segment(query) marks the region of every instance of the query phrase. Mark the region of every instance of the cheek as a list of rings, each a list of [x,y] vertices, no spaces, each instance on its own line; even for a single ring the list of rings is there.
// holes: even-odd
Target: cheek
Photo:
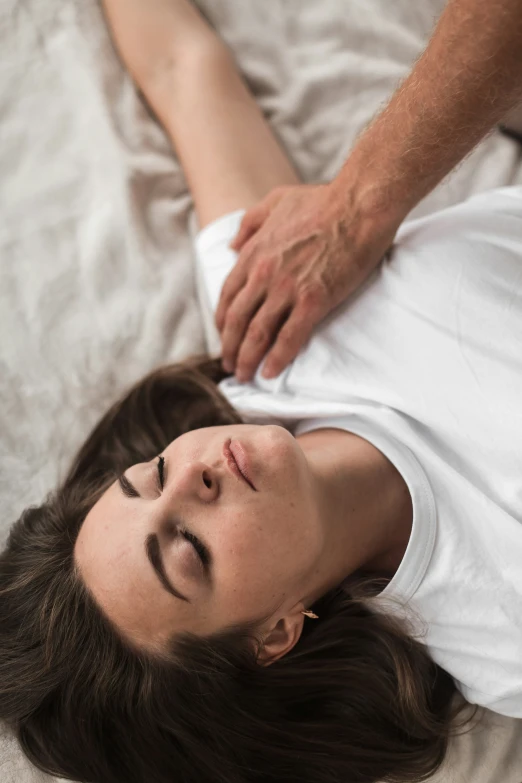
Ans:
[[[286,513],[275,508],[248,521],[243,514],[234,522],[229,523],[223,530],[223,535],[216,539],[216,545],[219,549],[222,571],[228,583],[233,586],[238,584],[265,585],[272,579],[280,580],[296,566],[299,567],[303,560],[307,560],[310,542],[304,532],[302,514],[296,514],[295,504],[285,503]]]
[[[223,530],[223,534],[217,542],[224,563],[228,564],[229,568],[236,568],[254,567],[258,563],[266,558],[267,554],[273,551],[273,544],[270,533],[260,521],[248,521],[243,516],[240,520],[231,523]]]

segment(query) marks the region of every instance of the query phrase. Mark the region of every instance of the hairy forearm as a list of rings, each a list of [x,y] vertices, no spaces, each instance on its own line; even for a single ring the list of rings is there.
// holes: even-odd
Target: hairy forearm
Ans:
[[[450,0],[442,14],[426,49],[386,107],[360,136],[336,180],[341,195],[344,187],[349,194],[347,204],[356,199],[371,213],[398,222],[460,162],[522,96],[522,0]]]

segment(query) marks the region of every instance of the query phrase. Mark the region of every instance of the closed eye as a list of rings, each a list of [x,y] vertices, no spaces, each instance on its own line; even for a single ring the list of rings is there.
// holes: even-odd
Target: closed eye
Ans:
[[[161,455],[158,459],[158,479],[159,489],[163,491],[164,485],[164,473],[165,459]]]
[[[205,571],[208,576],[212,560],[210,553],[206,545],[196,536],[185,529],[178,527],[179,531],[193,546],[204,567]],[[158,458],[158,486],[160,491],[164,489],[165,481],[165,461],[164,457],[160,456]]]
[[[205,569],[207,569],[209,565],[210,561],[210,557],[206,547],[196,536],[183,529],[180,529],[180,533],[193,545]]]

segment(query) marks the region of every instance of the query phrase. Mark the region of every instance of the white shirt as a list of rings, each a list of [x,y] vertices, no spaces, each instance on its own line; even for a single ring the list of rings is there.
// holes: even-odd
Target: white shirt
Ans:
[[[413,507],[412,535],[398,571],[378,599],[387,611],[402,611],[386,600],[397,598],[424,620],[411,631],[428,647],[432,658],[452,676],[465,698],[507,716],[522,718],[522,187],[507,187],[477,195],[466,202],[400,226],[393,249],[361,287],[318,325],[294,361],[274,380],[261,378],[262,362],[251,382],[239,384],[233,376],[222,381],[218,387],[248,423],[280,423],[296,436],[320,427],[340,427],[367,439],[395,465],[410,488]],[[196,237],[196,257],[211,312],[215,313],[221,289],[238,256],[227,246],[236,233],[244,211],[237,211],[205,227]]]

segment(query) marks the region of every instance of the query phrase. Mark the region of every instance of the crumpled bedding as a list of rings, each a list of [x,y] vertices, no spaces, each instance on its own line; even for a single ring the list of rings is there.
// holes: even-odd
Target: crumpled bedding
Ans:
[[[127,386],[154,367],[220,346],[201,307],[188,225],[193,206],[182,171],[163,132],[144,105],[114,51],[96,0],[0,0],[0,495],[1,499],[0,546],[10,526],[26,505],[39,502],[63,474],[70,459],[100,415]],[[230,46],[250,86],[305,181],[325,181],[336,175],[356,138],[418,57],[444,4],[443,0],[267,0],[201,0],[200,7]],[[432,783],[522,783],[522,722],[485,712],[483,727],[454,741],[442,771],[432,778]],[[494,131],[452,174],[409,215],[416,218],[491,187],[522,183],[522,147]],[[30,765],[5,727],[0,731],[0,780],[4,783],[37,783],[50,779]]]

